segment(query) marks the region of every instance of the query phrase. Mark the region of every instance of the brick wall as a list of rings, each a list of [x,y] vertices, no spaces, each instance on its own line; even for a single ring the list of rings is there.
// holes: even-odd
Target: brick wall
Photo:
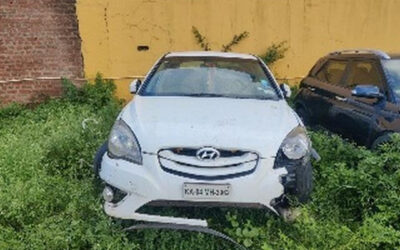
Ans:
[[[26,80],[15,82],[9,82],[14,79],[57,77],[79,78],[83,77],[83,65],[81,51],[81,42],[76,15],[75,0],[0,0],[0,105],[14,101],[26,103],[36,101],[45,96],[58,96],[61,92],[61,80]]]

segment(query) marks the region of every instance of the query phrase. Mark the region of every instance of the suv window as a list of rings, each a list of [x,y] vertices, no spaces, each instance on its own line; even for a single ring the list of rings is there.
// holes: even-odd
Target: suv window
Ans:
[[[382,91],[383,89],[383,84],[380,77],[378,70],[375,64],[371,61],[355,61],[351,63],[348,75],[347,76],[345,82],[345,87],[353,89],[356,85],[374,85],[378,86]]]
[[[387,77],[387,81],[390,87],[393,91],[395,95],[395,99],[399,102],[400,102],[400,59],[394,59],[390,60],[382,60],[382,65]]]
[[[334,84],[339,84],[345,71],[347,63],[347,61],[341,60],[329,60],[316,75],[317,79]]]

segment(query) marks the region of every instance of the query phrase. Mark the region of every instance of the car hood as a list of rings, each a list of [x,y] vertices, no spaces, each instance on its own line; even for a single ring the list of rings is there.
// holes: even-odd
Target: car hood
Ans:
[[[133,101],[128,104],[120,116],[134,131],[143,152],[156,153],[161,149],[172,147],[195,147],[212,146],[218,148],[255,151],[262,157],[271,157],[275,156],[283,140],[290,131],[300,124],[298,117],[284,100],[267,100],[220,98],[188,97],[152,97],[136,96]]]

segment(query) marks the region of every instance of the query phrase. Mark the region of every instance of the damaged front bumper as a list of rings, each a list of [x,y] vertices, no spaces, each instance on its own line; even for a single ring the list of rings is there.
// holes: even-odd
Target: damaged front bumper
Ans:
[[[217,203],[221,205],[234,206],[259,206],[266,207],[277,213],[274,204],[276,200],[284,195],[285,188],[281,181],[288,173],[286,168],[274,168],[275,158],[260,158],[254,171],[244,176],[233,177],[226,179],[198,180],[173,174],[165,171],[160,165],[157,155],[153,154],[143,153],[143,165],[138,165],[123,160],[111,159],[106,153],[103,157],[99,174],[101,179],[110,187],[124,194],[122,198],[115,201],[109,199],[104,204],[104,210],[109,216],[125,219],[132,219],[142,221],[180,224],[196,226],[207,226],[206,220],[170,217],[137,213],[138,209],[145,205],[162,201],[165,205],[169,202],[178,203],[189,203],[192,205]],[[183,196],[183,187],[185,183],[196,184],[230,184],[230,192],[229,196],[211,200],[188,198]]]

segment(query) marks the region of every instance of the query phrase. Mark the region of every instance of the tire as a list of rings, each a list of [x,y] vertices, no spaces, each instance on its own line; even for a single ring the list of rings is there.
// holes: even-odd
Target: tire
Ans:
[[[372,150],[377,150],[381,144],[387,143],[391,141],[391,139],[392,133],[385,133],[384,135],[380,136],[377,138],[375,140],[372,144],[371,147]]]
[[[309,200],[313,187],[313,182],[312,167],[311,162],[309,162],[305,165],[299,166],[296,170],[296,198],[297,196],[299,202],[304,203]]]
[[[310,126],[312,125],[311,116],[309,113],[304,107],[300,106],[301,107],[296,108],[296,111],[299,116],[303,122],[305,126]]]
[[[103,143],[98,150],[94,158],[93,164],[93,168],[95,173],[95,176],[97,177],[99,176],[99,172],[101,168],[101,165],[102,159],[105,153],[107,152],[108,148],[108,141],[107,141]]]

